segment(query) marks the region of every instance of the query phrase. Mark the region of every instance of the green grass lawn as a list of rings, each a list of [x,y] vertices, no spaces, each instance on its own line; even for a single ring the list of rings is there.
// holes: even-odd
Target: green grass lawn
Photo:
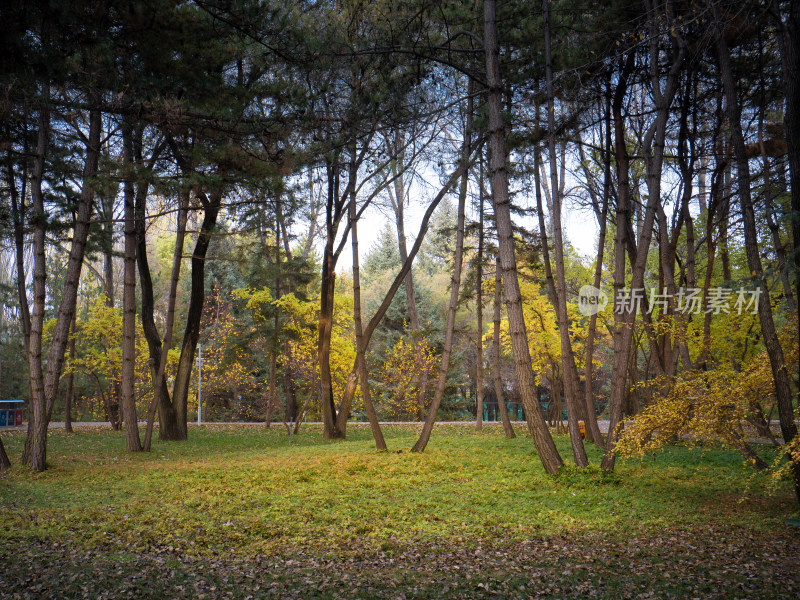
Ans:
[[[19,597],[34,589],[34,597],[287,597],[524,597],[540,595],[558,597],[634,597],[654,590],[657,597],[796,597],[800,592],[798,531],[784,522],[798,511],[787,483],[771,486],[768,477],[753,473],[736,454],[721,449],[675,447],[643,460],[621,460],[615,474],[606,477],[595,467],[582,472],[570,467],[557,477],[546,476],[527,435],[506,441],[499,427],[488,427],[479,433],[467,425],[438,426],[424,455],[408,452],[417,435],[417,426],[386,428],[389,452],[375,453],[368,427],[350,427],[347,441],[322,441],[320,430],[308,427],[290,441],[284,428],[192,428],[189,442],[155,442],[151,454],[126,454],[121,433],[84,429],[73,435],[52,432],[48,448],[48,471],[35,475],[17,466],[0,478],[0,576]],[[12,461],[18,458],[24,439],[22,434],[2,435]],[[556,438],[563,457],[571,457],[567,438]],[[600,451],[588,446],[591,464],[599,465]]]

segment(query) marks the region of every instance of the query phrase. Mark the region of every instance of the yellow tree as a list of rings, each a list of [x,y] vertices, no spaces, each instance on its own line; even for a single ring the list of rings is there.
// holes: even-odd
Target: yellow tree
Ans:
[[[656,400],[626,425],[617,446],[620,452],[627,455],[641,455],[658,449],[684,435],[693,439],[716,440],[738,451],[755,468],[762,469],[768,466],[745,440],[751,428],[759,435],[767,436],[775,443],[764,416],[771,413],[775,402],[775,383],[768,354],[764,350],[746,359],[738,367],[731,361],[720,362],[714,369],[689,374],[686,378],[680,377],[670,380],[668,387],[657,380],[653,382]],[[794,336],[795,322],[787,322],[781,332],[781,342],[788,365],[797,366],[798,348]],[[796,444],[787,448],[788,464],[800,464],[800,448]],[[788,467],[778,464],[779,472]]]

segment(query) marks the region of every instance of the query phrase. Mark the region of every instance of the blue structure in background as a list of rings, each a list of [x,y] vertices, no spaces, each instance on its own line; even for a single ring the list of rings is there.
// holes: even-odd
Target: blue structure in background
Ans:
[[[20,399],[15,399],[11,400],[0,400],[0,427],[8,427],[23,426],[24,416],[23,410],[25,401]]]

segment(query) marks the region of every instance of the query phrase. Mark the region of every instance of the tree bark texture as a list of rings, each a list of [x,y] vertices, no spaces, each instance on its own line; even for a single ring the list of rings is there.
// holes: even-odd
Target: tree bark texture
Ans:
[[[142,450],[139,434],[135,395],[135,332],[136,300],[135,296],[136,256],[137,244],[135,226],[135,188],[130,169],[133,164],[133,141],[131,127],[125,126],[123,133],[123,150],[125,167],[129,169],[125,175],[124,188],[124,254],[123,299],[122,351],[121,386],[121,403],[125,428],[126,450],[133,453]]]
[[[563,464],[535,398],[534,382],[517,272],[508,188],[505,142],[505,127],[502,111],[502,83],[499,70],[499,46],[497,37],[496,0],[484,0],[484,40],[488,89],[490,165],[489,169],[499,241],[499,251],[512,347],[517,377],[523,402],[535,445],[546,473],[557,473]]]
[[[43,393],[36,397],[32,394],[32,400],[35,423],[30,444],[29,464],[33,471],[43,471],[46,467],[46,452],[47,432],[64,361],[64,357],[76,304],[79,284],[95,193],[93,180],[97,172],[100,148],[101,114],[98,110],[94,109],[89,112],[89,133],[83,172],[81,193],[79,199],[72,239],[55,328],[53,329],[46,370],[43,377],[36,374],[35,378],[43,383]],[[39,360],[41,358],[41,329],[38,335]],[[44,271],[44,256],[41,256],[41,275]],[[43,255],[43,224],[41,247]],[[41,359],[37,365],[41,374]],[[32,329],[31,346],[34,344]]]
[[[494,299],[493,306],[493,340],[492,344],[493,360],[493,384],[503,425],[505,437],[511,439],[516,437],[514,429],[510,421],[507,408],[505,401],[502,380],[500,356],[500,334],[501,312],[502,278],[499,261],[496,264]]]
[[[574,460],[578,467],[588,467],[588,461],[578,423],[579,417],[580,392],[578,376],[569,331],[569,323],[566,304],[566,281],[564,261],[561,215],[563,201],[558,180],[556,145],[555,140],[555,106],[552,79],[552,67],[549,10],[549,0],[543,0],[546,67],[546,82],[548,102],[547,110],[548,116],[548,146],[550,157],[550,165],[552,204],[551,220],[554,240],[554,251],[556,262],[557,293],[554,299],[559,326],[562,370],[564,374],[564,382],[569,431]]]
[[[741,203],[748,266],[753,278],[753,283],[759,286],[758,312],[764,344],[769,358],[774,381],[781,431],[785,442],[789,444],[798,433],[794,418],[792,390],[788,371],[774,322],[768,287],[764,274],[759,252],[756,222],[751,192],[751,179],[746,147],[741,124],[741,110],[737,98],[737,90],[731,64],[730,52],[724,36],[720,31],[718,35],[716,49],[725,97],[726,111],[730,127],[732,144],[737,168],[738,195]],[[796,495],[800,502],[800,463],[794,461],[792,471]]]

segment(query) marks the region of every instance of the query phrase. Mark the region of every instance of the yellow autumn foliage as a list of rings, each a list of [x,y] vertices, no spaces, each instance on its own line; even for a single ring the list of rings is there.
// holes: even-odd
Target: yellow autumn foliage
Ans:
[[[425,413],[425,398],[420,401],[419,394],[419,386],[420,374],[427,373],[429,389],[435,386],[437,374],[437,357],[424,336],[415,339],[407,340],[401,337],[392,348],[391,352],[381,368],[379,375],[382,386],[387,391],[383,407],[389,419],[396,420],[415,420]]]
[[[717,364],[713,370],[693,373],[667,380],[659,379],[651,382],[654,401],[634,418],[626,422],[615,448],[621,455],[640,456],[659,449],[671,442],[682,437],[693,439],[718,441],[737,450],[741,448],[742,441],[754,434],[753,423],[764,421],[764,415],[772,414],[775,394],[774,380],[768,355],[764,350],[744,363],[740,370],[736,370],[728,363]],[[797,364],[798,348],[794,336],[796,329],[794,323],[788,323],[782,332],[782,342],[787,366]],[[800,443],[796,438],[788,451],[800,462]],[[783,463],[774,465],[778,472],[785,467]]]

